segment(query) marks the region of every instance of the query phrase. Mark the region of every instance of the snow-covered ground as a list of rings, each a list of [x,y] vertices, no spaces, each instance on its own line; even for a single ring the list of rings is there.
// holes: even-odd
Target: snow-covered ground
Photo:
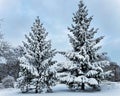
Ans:
[[[54,93],[43,93],[41,94],[37,93],[39,94],[31,93],[24,93],[24,94],[19,91],[21,90],[17,89],[10,88],[8,89],[0,89],[0,96],[120,96],[120,83],[114,83],[108,82],[106,83],[105,83],[101,85],[102,89],[101,91],[93,92],[86,92],[88,91],[84,92],[73,92],[69,90],[68,89],[65,85],[58,85],[53,88]]]

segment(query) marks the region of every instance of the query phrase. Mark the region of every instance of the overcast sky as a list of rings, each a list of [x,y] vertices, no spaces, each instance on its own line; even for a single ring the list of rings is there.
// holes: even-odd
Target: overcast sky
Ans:
[[[67,35],[68,32],[67,27],[71,25],[72,24],[72,20],[73,14],[77,9],[79,0],[0,0],[0,18],[3,18],[3,22],[1,24],[2,32],[4,35],[5,40],[8,40],[13,46],[17,46],[20,45],[23,40],[25,40],[24,35],[28,34],[36,16],[40,16],[41,21],[49,34],[49,38],[51,38],[53,47],[58,49],[59,50],[70,50],[71,48]],[[106,51],[111,59],[112,61],[117,62],[120,64],[120,0],[84,0],[85,4],[86,4],[89,11],[89,16],[94,15],[93,20],[91,26],[97,28],[99,28],[99,31],[98,36],[105,35],[105,37],[101,44],[103,46],[102,51]]]

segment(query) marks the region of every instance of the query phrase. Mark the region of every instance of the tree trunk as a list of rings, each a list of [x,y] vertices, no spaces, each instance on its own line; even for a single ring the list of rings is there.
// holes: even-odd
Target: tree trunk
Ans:
[[[38,93],[38,90],[36,86],[35,94],[36,93]]]
[[[37,80],[36,86],[35,93],[38,93],[38,82]]]
[[[47,91],[47,93],[52,93],[53,92],[51,88],[48,86]]]
[[[81,88],[81,90],[85,90],[85,85],[86,84],[82,83]]]

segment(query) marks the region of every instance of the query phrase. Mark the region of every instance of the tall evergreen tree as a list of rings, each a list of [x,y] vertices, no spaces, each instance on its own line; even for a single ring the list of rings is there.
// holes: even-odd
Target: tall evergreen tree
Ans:
[[[33,27],[31,27],[31,31],[33,31],[29,33],[29,36],[25,35],[25,36],[27,40],[27,42],[23,42],[24,46],[24,51],[25,55],[23,59],[22,58],[23,64],[21,64],[22,68],[21,73],[29,73],[30,71],[30,76],[28,76],[28,74],[25,76],[29,77],[28,79],[31,77],[32,77],[31,80],[30,80],[26,80],[30,82],[30,85],[34,85],[35,87],[35,91],[36,93],[41,92],[42,92],[44,88],[45,90],[46,88],[47,92],[51,92],[52,91],[51,86],[55,84],[55,81],[56,77],[55,72],[52,67],[56,62],[57,61],[53,61],[53,57],[54,57],[56,53],[55,49],[52,49],[51,46],[51,41],[46,39],[48,34],[45,29],[44,27],[43,29],[43,23],[42,25],[38,16],[33,25]],[[25,81],[24,78],[23,81]]]
[[[103,79],[105,75],[105,71],[104,73],[103,68],[104,67],[109,64],[109,62],[105,60],[103,60],[100,58],[107,54],[105,52],[101,53],[99,53],[99,48],[100,50],[101,46],[97,46],[97,45],[103,38],[103,36],[96,38],[95,37],[95,32],[96,34],[98,29],[94,30],[94,28],[89,28],[90,26],[91,21],[93,17],[88,17],[88,11],[82,0],[81,0],[78,6],[79,7],[77,12],[75,13],[73,18],[72,18],[74,23],[71,28],[68,28],[68,29],[71,33],[67,36],[69,36],[70,43],[72,44],[73,50],[69,52],[58,52],[63,55],[67,58],[69,62],[67,62],[67,66],[66,68],[64,64],[63,66],[64,70],[63,71],[62,77],[60,80],[65,83],[71,88],[76,90],[77,89],[85,90],[86,85],[88,85],[94,88],[96,88],[98,87],[100,83]]]

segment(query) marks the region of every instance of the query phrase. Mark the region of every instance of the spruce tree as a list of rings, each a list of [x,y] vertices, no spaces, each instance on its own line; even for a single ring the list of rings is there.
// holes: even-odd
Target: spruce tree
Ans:
[[[26,75],[28,76],[26,77],[32,77],[31,80],[27,80],[30,81],[30,85],[35,86],[35,92],[38,93],[38,92],[40,93],[45,89],[48,91],[46,92],[50,92],[52,91],[51,86],[55,84],[56,77],[55,72],[52,67],[52,66],[57,62],[53,60],[53,56],[54,57],[56,53],[55,49],[52,49],[51,46],[51,41],[47,39],[47,36],[48,34],[43,26],[43,23],[42,25],[38,16],[33,25],[33,27],[31,27],[31,31],[33,31],[29,33],[29,36],[25,35],[25,36],[27,40],[26,42],[23,42],[24,46],[24,52],[25,54],[22,60],[23,62],[23,64],[21,64],[22,68],[22,70],[20,71],[25,71],[20,73],[24,73],[22,74],[26,73],[29,73],[30,72],[29,76],[28,75],[28,74]],[[24,82],[24,79],[23,80]]]
[[[97,45],[103,38],[103,36],[96,38],[95,35],[96,34],[98,29],[90,28],[90,24],[93,18],[92,16],[90,17],[88,17],[88,11],[82,0],[81,0],[78,6],[79,7],[77,12],[73,14],[74,16],[72,19],[74,23],[68,30],[70,31],[70,34],[68,34],[70,42],[72,46],[72,51],[68,52],[58,52],[61,54],[65,56],[69,62],[66,62],[64,66],[63,64],[63,69],[64,69],[61,73],[63,72],[64,73],[60,76],[63,78],[60,78],[61,82],[63,82],[69,86],[69,88],[77,90],[85,90],[86,85],[87,86],[90,86],[95,89],[99,87],[100,82],[104,79],[106,71],[105,73],[103,70],[103,68],[108,65],[109,65],[109,61],[100,59],[107,54],[104,52],[100,53],[99,50],[102,47],[98,45]],[[61,68],[60,70],[62,70]],[[66,66],[68,67],[65,67]]]

